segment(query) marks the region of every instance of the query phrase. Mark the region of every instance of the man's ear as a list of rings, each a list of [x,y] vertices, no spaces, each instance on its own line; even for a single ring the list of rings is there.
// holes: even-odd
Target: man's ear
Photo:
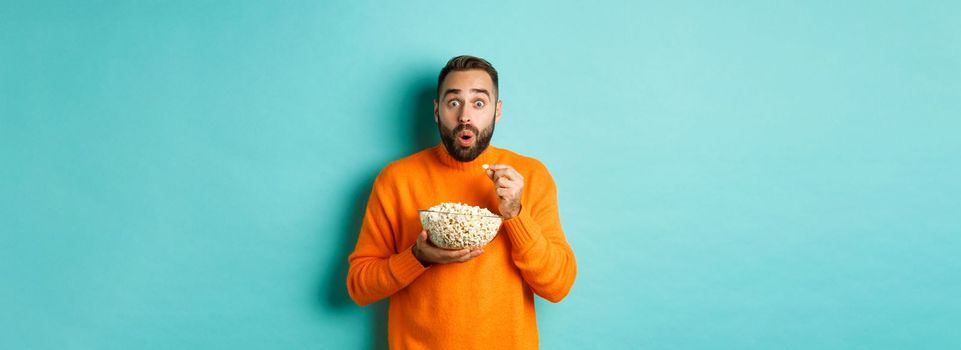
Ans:
[[[501,111],[502,105],[502,100],[498,100],[496,104],[495,115],[495,123],[498,122],[501,117],[502,113]]]
[[[439,110],[438,112],[439,103],[437,99],[434,99],[434,117],[435,123],[438,123],[439,121]]]

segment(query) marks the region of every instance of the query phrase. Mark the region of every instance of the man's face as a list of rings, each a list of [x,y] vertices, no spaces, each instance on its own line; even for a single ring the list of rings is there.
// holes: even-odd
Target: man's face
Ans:
[[[497,100],[497,93],[494,89],[493,82],[487,72],[481,70],[451,71],[445,78],[441,85],[439,99],[434,102],[435,119],[444,145],[448,152],[454,159],[464,162],[473,160],[487,148],[491,140],[495,124],[500,118],[501,102]]]

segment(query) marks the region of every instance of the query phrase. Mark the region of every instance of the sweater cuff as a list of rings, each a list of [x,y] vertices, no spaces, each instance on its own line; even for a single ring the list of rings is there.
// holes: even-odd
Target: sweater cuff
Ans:
[[[534,244],[541,235],[540,231],[533,219],[528,215],[527,210],[522,209],[518,215],[503,222],[510,240],[514,248],[519,252],[526,252],[530,246]]]
[[[411,249],[404,249],[404,250],[390,258],[388,263],[390,270],[394,277],[396,279],[403,285],[409,284],[427,269],[415,257]]]

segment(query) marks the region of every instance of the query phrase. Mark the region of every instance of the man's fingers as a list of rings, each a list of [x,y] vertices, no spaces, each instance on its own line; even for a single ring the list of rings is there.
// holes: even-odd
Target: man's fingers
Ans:
[[[495,181],[495,185],[500,188],[505,188],[510,187],[514,183],[513,182],[505,177],[501,177]]]
[[[511,168],[506,169],[504,175],[509,178],[513,181],[523,181],[523,176],[515,169],[511,167]]]
[[[499,170],[494,170],[493,172],[492,179],[496,181],[502,178],[506,178],[512,180],[514,180],[516,176],[515,176],[508,170],[503,169]]]
[[[514,168],[509,165],[501,164],[491,164],[486,171],[488,175],[492,180],[496,180],[501,177],[505,176],[512,180],[519,178],[519,174]]]
[[[478,250],[473,250],[463,256],[456,261],[460,262],[465,262],[470,260],[482,254],[484,250],[480,249],[476,249]]]
[[[439,252],[438,253],[441,259],[445,260],[447,262],[463,262],[471,259],[481,253],[476,250],[466,249],[468,248],[457,250],[450,250],[442,249],[438,248]]]
[[[498,174],[505,174],[514,180],[521,179],[524,177],[513,167],[509,165],[503,164],[492,164],[488,169],[488,171],[493,171]]]
[[[438,252],[437,253],[442,259],[449,260],[456,260],[470,253],[469,249],[452,250],[437,248]]]
[[[491,180],[496,181],[503,178],[511,179],[511,176],[504,170],[494,171],[496,170],[487,170],[488,176]]]
[[[511,167],[510,171],[513,176],[513,180],[518,181],[523,181],[524,179],[524,178],[516,169],[512,168]]]
[[[459,263],[468,261],[482,254],[484,250],[478,249],[473,250],[469,249],[451,250],[430,246],[423,249],[428,256],[433,256],[430,260],[439,263]]]
[[[426,230],[422,230],[422,231],[418,237],[417,236],[416,244],[418,244],[422,247],[422,251],[424,249],[438,249],[430,240],[428,234]]]

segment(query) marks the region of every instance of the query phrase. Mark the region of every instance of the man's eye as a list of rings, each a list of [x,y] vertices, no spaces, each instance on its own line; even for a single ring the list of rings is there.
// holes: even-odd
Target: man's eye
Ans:
[[[485,105],[484,101],[477,101],[474,103],[476,108],[483,108]]]
[[[449,102],[449,105],[452,107],[458,107],[460,106],[460,102],[456,100],[453,100]]]

